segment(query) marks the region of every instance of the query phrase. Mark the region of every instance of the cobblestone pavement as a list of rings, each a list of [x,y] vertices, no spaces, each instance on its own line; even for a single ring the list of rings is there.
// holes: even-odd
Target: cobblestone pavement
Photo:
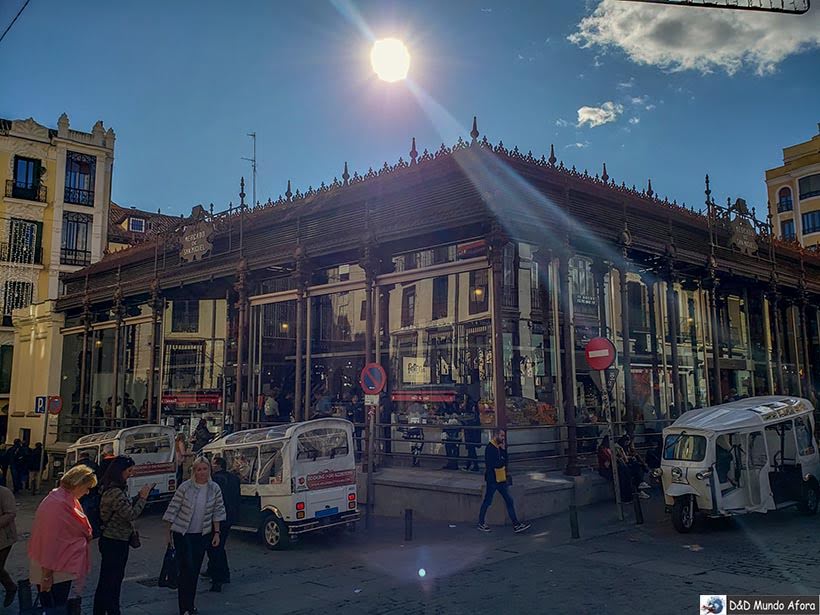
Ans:
[[[472,526],[416,521],[413,541],[405,542],[402,521],[376,518],[370,530],[310,535],[285,552],[268,551],[253,534],[232,534],[228,548],[233,580],[220,594],[209,593],[207,581],[200,583],[198,606],[202,615],[215,614],[321,613],[414,614],[474,613],[488,609],[498,613],[696,613],[700,593],[820,594],[820,565],[816,541],[820,517],[806,518],[794,510],[742,518],[729,523],[706,523],[689,535],[676,534],[664,514],[658,492],[645,505],[646,524],[636,527],[629,510],[625,521],[618,521],[613,504],[594,505],[580,510],[581,540],[571,540],[567,514],[535,521],[529,533],[515,536],[510,527],[498,527],[490,534],[479,533]],[[176,592],[155,587],[164,548],[162,524],[156,511],[138,521],[144,547],[131,552],[123,594],[123,613],[169,615],[176,613]],[[27,569],[23,541],[13,548],[8,569],[19,579]],[[25,540],[37,498],[23,498],[17,524]],[[84,593],[84,610],[89,613],[98,571],[96,548],[92,548],[95,565]]]

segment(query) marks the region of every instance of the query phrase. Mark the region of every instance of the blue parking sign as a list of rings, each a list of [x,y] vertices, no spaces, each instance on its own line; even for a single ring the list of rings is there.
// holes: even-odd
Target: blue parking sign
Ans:
[[[47,405],[47,396],[35,396],[35,413],[40,414],[45,414]]]

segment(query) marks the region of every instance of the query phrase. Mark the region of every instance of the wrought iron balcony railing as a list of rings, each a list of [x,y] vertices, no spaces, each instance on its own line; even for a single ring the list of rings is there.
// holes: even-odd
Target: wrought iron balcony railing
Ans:
[[[0,242],[0,262],[28,264],[42,264],[42,256],[43,252],[41,246],[34,246],[26,244],[14,242]]]
[[[29,185],[12,179],[6,180],[6,188],[5,197],[16,198],[46,203],[47,199],[47,190],[45,185]]]
[[[61,250],[61,264],[77,266],[86,266],[91,264],[91,251],[63,247]]]
[[[89,190],[77,188],[74,188],[66,186],[64,192],[64,202],[66,203],[82,205],[93,207],[94,205],[94,198],[95,194],[94,190]]]

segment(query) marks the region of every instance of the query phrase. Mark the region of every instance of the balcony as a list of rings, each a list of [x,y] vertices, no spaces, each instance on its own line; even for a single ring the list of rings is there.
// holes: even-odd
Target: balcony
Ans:
[[[29,185],[10,179],[6,181],[6,187],[5,196],[8,197],[45,203],[47,200],[47,190],[45,185]]]
[[[43,263],[42,256],[42,247],[35,247],[27,244],[17,243],[0,242],[0,262],[28,264],[35,264],[39,265]]]
[[[91,251],[62,247],[61,252],[60,262],[64,265],[79,266],[83,267],[91,264]]]
[[[94,190],[89,190],[77,188],[74,188],[66,186],[64,192],[64,203],[82,205],[92,207],[94,206],[94,197],[95,195]]]

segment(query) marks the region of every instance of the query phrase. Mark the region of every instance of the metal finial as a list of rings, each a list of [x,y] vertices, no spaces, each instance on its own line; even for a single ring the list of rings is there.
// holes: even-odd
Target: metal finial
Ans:
[[[474,116],[472,125],[472,129],[470,133],[471,139],[472,137],[472,141],[474,144],[477,140],[480,134],[477,128],[477,118],[478,117]]]
[[[344,169],[342,174],[342,178],[344,185],[348,185],[350,177],[350,175],[348,169],[348,164],[346,160],[344,164]],[[288,192],[290,189],[290,180],[288,183]],[[289,195],[288,198],[290,198]]]
[[[240,184],[240,194],[239,192],[240,200],[240,207],[244,207],[245,206],[244,199],[246,195],[244,189],[245,188],[244,177],[241,177]]]
[[[651,198],[654,194],[654,193],[651,182],[651,177],[648,181],[647,195]]]
[[[603,171],[601,176],[601,180],[605,183],[608,182],[609,178],[607,171],[606,164],[604,161],[603,166]]]
[[[287,189],[285,193],[285,196],[288,201],[290,201],[293,195],[291,188],[291,180],[288,180],[287,185]]]
[[[706,173],[705,180],[705,193],[707,197],[707,201],[708,203],[711,194],[710,183],[709,175],[707,174]]]
[[[554,146],[552,143],[550,146],[550,155],[548,159],[548,163],[549,162],[551,166],[554,166],[557,160],[554,150]]]
[[[416,147],[416,141],[414,136],[412,139],[411,149],[409,153],[411,160],[411,164],[416,164],[417,156],[418,158],[418,153]]]

